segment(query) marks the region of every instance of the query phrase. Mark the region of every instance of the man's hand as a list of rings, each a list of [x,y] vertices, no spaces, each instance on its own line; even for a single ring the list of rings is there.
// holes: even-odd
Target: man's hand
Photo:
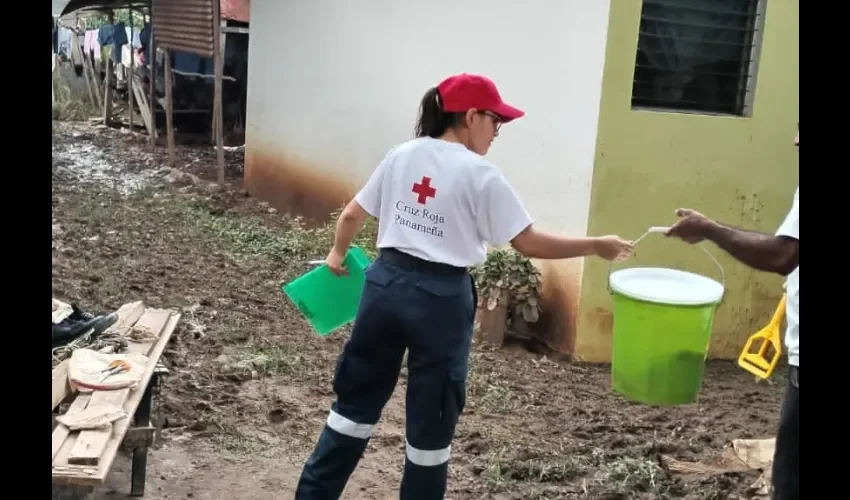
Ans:
[[[348,270],[344,266],[344,262],[346,254],[346,251],[340,252],[335,246],[326,258],[325,262],[333,274],[337,276],[343,276],[348,275]]]
[[[702,214],[693,210],[680,208],[676,210],[676,214],[679,220],[663,234],[667,236],[679,238],[690,244],[699,243],[705,239],[708,231],[714,222],[706,217]]]
[[[633,245],[631,241],[624,240],[618,236],[612,235],[597,238],[594,242],[594,247],[596,255],[606,260],[618,262],[625,260],[631,256],[633,251]]]

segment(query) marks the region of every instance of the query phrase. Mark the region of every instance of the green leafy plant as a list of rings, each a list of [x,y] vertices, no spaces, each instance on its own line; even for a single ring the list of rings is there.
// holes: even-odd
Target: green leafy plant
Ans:
[[[536,268],[530,260],[512,249],[499,249],[490,252],[485,262],[471,270],[478,289],[480,305],[491,311],[501,305],[507,307],[509,317],[520,317],[528,323],[535,323],[539,318],[540,309],[539,305],[542,288],[541,272]]]
[[[324,258],[333,246],[335,235],[335,224],[341,209],[334,211],[329,217],[327,223],[317,226],[308,226],[302,217],[282,215],[282,228],[274,229],[257,220],[245,219],[234,214],[224,214],[214,215],[207,201],[200,200],[190,206],[187,214],[195,227],[202,227],[213,232],[240,254],[257,256],[261,255],[285,261],[303,261]],[[373,218],[369,218],[352,243],[361,247],[370,258],[376,258],[377,221]]]

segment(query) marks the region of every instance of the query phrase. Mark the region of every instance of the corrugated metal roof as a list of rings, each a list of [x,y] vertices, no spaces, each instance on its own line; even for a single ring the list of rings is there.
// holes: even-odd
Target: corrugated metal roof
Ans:
[[[99,9],[111,9],[128,8],[128,0],[53,0],[54,15],[57,8],[61,5],[61,11],[59,15],[63,15],[80,10]],[[148,3],[147,0],[132,0],[132,4],[134,8],[146,8]]]
[[[214,52],[213,35],[213,0],[153,0],[151,18],[156,44],[159,47],[198,54],[205,57],[212,57]]]
[[[52,0],[53,15],[57,16],[83,9],[104,8],[126,8],[127,4],[127,0]],[[243,22],[249,22],[250,4],[250,0],[220,0],[221,12],[221,18]],[[147,0],[133,0],[133,4],[143,8],[147,6]]]
[[[250,8],[250,0],[220,0],[221,10],[221,18],[231,20],[242,22],[249,22]]]

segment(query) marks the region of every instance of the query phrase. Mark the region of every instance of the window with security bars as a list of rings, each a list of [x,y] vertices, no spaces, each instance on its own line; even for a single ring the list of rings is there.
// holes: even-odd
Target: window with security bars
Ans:
[[[749,115],[760,35],[763,14],[759,0],[643,0],[632,95],[632,107],[708,114]]]

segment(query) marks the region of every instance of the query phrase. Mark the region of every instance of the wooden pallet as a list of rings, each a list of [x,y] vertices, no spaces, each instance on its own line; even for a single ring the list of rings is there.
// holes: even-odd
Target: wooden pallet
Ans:
[[[127,434],[138,407],[153,376],[155,368],[179,321],[180,314],[170,310],[146,308],[141,301],[123,305],[117,312],[120,319],[106,332],[119,332],[126,335],[134,326],[158,334],[155,340],[141,343],[129,341],[128,352],[146,354],[149,360],[137,388],[103,391],[95,391],[88,394],[74,392],[68,381],[68,360],[64,361],[53,369],[53,408],[67,400],[72,403],[65,414],[82,411],[91,403],[109,403],[122,406],[128,416],[113,423],[110,429],[98,430],[86,430],[71,432],[65,425],[57,424],[52,433],[53,485],[91,486],[103,483],[113,463],[122,442]],[[150,427],[147,422],[143,426]]]

